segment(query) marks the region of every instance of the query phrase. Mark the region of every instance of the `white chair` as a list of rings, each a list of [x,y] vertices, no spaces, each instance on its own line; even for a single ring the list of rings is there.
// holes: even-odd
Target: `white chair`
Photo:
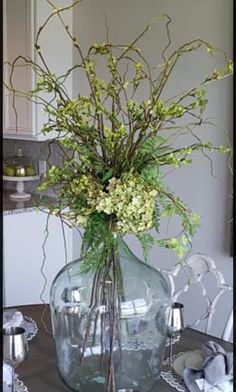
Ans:
[[[205,304],[205,308],[201,315],[197,315],[197,319],[192,323],[188,323],[188,314],[185,314],[186,320],[186,324],[188,327],[195,328],[203,320],[205,320],[205,327],[203,332],[212,335],[212,328],[217,310],[217,305],[219,305],[219,299],[228,292],[232,294],[231,304],[233,301],[232,287],[226,283],[222,273],[218,271],[214,262],[210,257],[204,254],[197,253],[188,257],[184,266],[177,265],[171,270],[161,269],[162,272],[168,277],[172,292],[173,302],[184,302],[184,294],[188,292],[194,285],[198,285],[201,290],[202,298]],[[230,340],[233,326],[233,307],[232,305],[226,317],[226,320],[222,329],[221,338],[226,341]],[[216,280],[217,292],[212,299],[209,293],[209,285],[204,280],[206,274],[212,274]],[[176,290],[176,283],[181,271],[188,275],[184,285],[178,290]],[[191,306],[196,306],[200,299],[197,297],[191,299]]]

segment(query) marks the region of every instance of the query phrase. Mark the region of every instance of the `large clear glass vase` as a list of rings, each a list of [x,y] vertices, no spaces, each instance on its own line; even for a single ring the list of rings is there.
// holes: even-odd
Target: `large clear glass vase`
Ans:
[[[95,271],[81,273],[82,260],[78,259],[65,266],[57,275],[52,285],[50,302],[53,331],[56,346],[58,370],[62,379],[71,390],[83,392],[117,392],[126,390],[144,392],[154,391],[159,376],[164,354],[167,331],[167,323],[171,303],[169,286],[161,273],[136,257],[129,249],[122,240],[118,239],[110,258],[113,262]]]

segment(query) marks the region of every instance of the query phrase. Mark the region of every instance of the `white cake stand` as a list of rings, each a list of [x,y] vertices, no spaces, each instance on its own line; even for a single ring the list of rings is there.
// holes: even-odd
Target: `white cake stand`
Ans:
[[[24,182],[29,181],[34,181],[39,179],[40,177],[39,175],[31,176],[23,176],[19,177],[13,176],[7,176],[3,175],[3,180],[7,181],[16,182],[16,191],[18,192],[9,195],[10,199],[15,200],[28,200],[31,198],[31,194],[27,193],[24,192]]]

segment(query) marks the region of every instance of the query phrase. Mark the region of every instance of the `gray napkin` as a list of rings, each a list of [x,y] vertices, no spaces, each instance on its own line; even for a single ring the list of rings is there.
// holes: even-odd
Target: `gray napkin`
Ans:
[[[216,388],[211,390],[217,390],[217,385],[226,382],[233,380],[233,352],[227,352],[218,344],[212,341],[207,341],[202,347],[202,351],[204,359],[203,361],[202,368],[198,370],[191,368],[185,368],[183,372],[183,377],[186,385],[190,392],[200,392],[200,388],[198,386],[196,382],[197,379],[204,378],[208,383],[212,385],[212,389],[215,385]],[[218,389],[219,391],[222,389]]]
[[[3,311],[3,328],[16,327],[20,326],[24,320],[23,315],[19,310],[15,309],[9,309]]]

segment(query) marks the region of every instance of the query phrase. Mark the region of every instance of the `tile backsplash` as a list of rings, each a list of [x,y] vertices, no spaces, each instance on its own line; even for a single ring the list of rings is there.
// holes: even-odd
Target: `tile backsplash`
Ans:
[[[37,141],[30,141],[10,139],[3,139],[3,160],[17,154],[17,149],[20,148],[22,149],[24,155],[29,157],[35,160],[36,162],[41,161],[48,161],[50,165],[54,164],[59,165],[62,159],[60,155],[58,146],[55,144],[50,144],[50,147],[48,141],[39,142]],[[34,193],[38,193],[37,188],[39,181],[28,181],[30,182],[25,182],[24,187],[26,192]],[[4,181],[4,189],[9,190],[16,190],[16,183],[8,181]],[[49,196],[55,194],[48,190],[44,192]],[[50,157],[48,160],[49,152],[50,148]]]

